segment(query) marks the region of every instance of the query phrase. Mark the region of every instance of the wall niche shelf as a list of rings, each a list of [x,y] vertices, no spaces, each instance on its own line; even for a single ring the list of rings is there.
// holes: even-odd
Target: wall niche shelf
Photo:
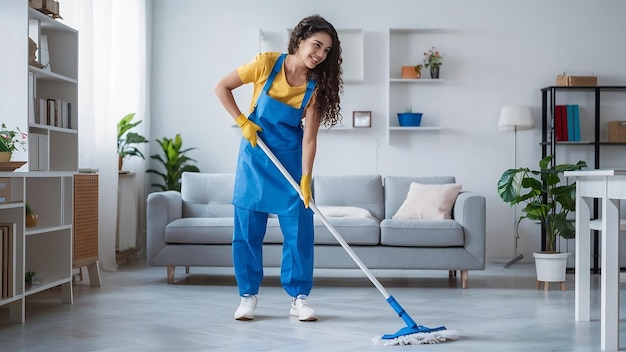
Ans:
[[[388,93],[388,105],[387,140],[390,145],[394,138],[391,133],[396,131],[409,132],[432,132],[441,130],[441,126],[427,126],[431,124],[438,124],[437,109],[431,106],[428,96],[435,94],[445,83],[445,79],[431,79],[428,68],[422,68],[422,77],[418,79],[403,79],[401,73],[402,66],[413,66],[419,64],[423,64],[424,52],[444,41],[443,37],[451,31],[437,28],[390,28],[388,34],[388,61],[387,65],[388,83],[387,87]],[[397,113],[404,111],[411,106],[414,111],[425,112],[424,117],[428,120],[426,126],[398,126]]]

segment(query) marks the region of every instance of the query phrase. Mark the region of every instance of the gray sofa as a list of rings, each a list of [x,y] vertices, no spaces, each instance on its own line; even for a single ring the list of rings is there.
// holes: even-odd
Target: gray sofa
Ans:
[[[312,191],[316,204],[328,220],[369,269],[402,269],[447,270],[451,276],[460,270],[463,289],[468,286],[468,270],[481,270],[485,269],[486,211],[484,197],[472,192],[460,191],[452,208],[452,219],[440,220],[401,220],[392,218],[406,198],[411,182],[426,184],[455,183],[454,177],[408,177],[369,175],[333,176],[315,175],[312,181]],[[167,266],[167,283],[173,283],[175,266],[184,266],[188,274],[190,266],[221,267],[232,267],[231,245],[233,226],[233,207],[231,203],[234,180],[234,174],[183,173],[181,192],[169,191],[150,193],[147,199],[147,259],[150,266]],[[358,268],[320,220],[315,218],[315,268]],[[282,235],[276,217],[269,217],[264,244],[264,266],[279,267],[281,259]]]

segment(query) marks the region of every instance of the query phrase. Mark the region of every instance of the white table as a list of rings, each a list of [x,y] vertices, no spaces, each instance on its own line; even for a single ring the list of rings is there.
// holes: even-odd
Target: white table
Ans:
[[[580,171],[567,171],[563,174],[567,177],[576,177],[576,247],[575,270],[575,321],[590,321],[590,233],[592,229],[601,231],[602,240],[601,257],[601,350],[617,350],[619,345],[619,237],[620,221],[619,217],[620,199],[626,199],[626,170],[584,170]],[[600,199],[602,213],[600,221],[590,222],[590,204],[594,198]]]

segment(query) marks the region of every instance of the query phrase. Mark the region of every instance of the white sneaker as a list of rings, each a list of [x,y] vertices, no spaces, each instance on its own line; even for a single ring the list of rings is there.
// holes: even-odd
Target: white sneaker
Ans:
[[[254,311],[256,307],[258,300],[255,295],[246,295],[241,297],[241,301],[238,308],[234,314],[234,318],[237,320],[254,320]]]
[[[316,321],[317,319],[316,313],[314,309],[307,305],[306,300],[307,295],[300,295],[297,297],[292,299],[290,314],[292,316],[298,317],[299,321]]]

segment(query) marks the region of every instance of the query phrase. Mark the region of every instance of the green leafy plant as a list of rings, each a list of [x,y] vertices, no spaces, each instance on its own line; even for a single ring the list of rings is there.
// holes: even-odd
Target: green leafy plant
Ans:
[[[25,274],[25,283],[29,285],[33,285],[32,284],[35,278],[36,274],[36,272],[34,271],[27,271]]]
[[[441,53],[433,46],[432,48],[425,52],[424,53],[424,61],[425,67],[431,67],[436,68],[442,66],[443,54]]]
[[[135,146],[136,144],[147,143],[148,141],[144,136],[130,130],[140,124],[143,121],[131,122],[135,116],[135,113],[129,113],[120,120],[117,124],[117,147],[118,155],[121,160],[128,156],[138,156],[145,160],[143,153]]]
[[[7,152],[11,153],[14,151],[19,149],[26,152],[26,142],[27,134],[21,131],[17,126],[15,130],[8,130],[6,124],[2,123],[0,131],[0,152]]]
[[[171,139],[165,137],[157,141],[162,149],[163,155],[155,154],[150,157],[159,162],[165,170],[161,171],[154,169],[148,169],[147,172],[155,174],[161,177],[163,184],[153,183],[151,186],[158,187],[162,190],[175,190],[180,192],[181,188],[181,184],[180,180],[183,172],[200,172],[196,166],[189,163],[197,160],[188,157],[184,154],[190,151],[198,148],[192,148],[182,149],[182,138],[180,134],[176,134],[175,138]]]
[[[34,214],[34,212],[32,208],[28,202],[26,202],[25,205],[25,214]]]
[[[498,182],[498,192],[501,199],[511,205],[522,203],[526,205],[522,210],[522,214],[516,224],[516,232],[521,221],[525,218],[538,221],[542,224],[546,232],[546,252],[554,252],[557,235],[567,239],[575,238],[575,228],[571,221],[567,219],[567,215],[575,209],[576,184],[562,184],[560,176],[563,172],[578,170],[588,166],[585,161],[579,161],[575,164],[568,164],[552,165],[553,155],[548,155],[539,162],[540,170],[531,170],[525,167],[514,169],[509,169],[504,172]]]

